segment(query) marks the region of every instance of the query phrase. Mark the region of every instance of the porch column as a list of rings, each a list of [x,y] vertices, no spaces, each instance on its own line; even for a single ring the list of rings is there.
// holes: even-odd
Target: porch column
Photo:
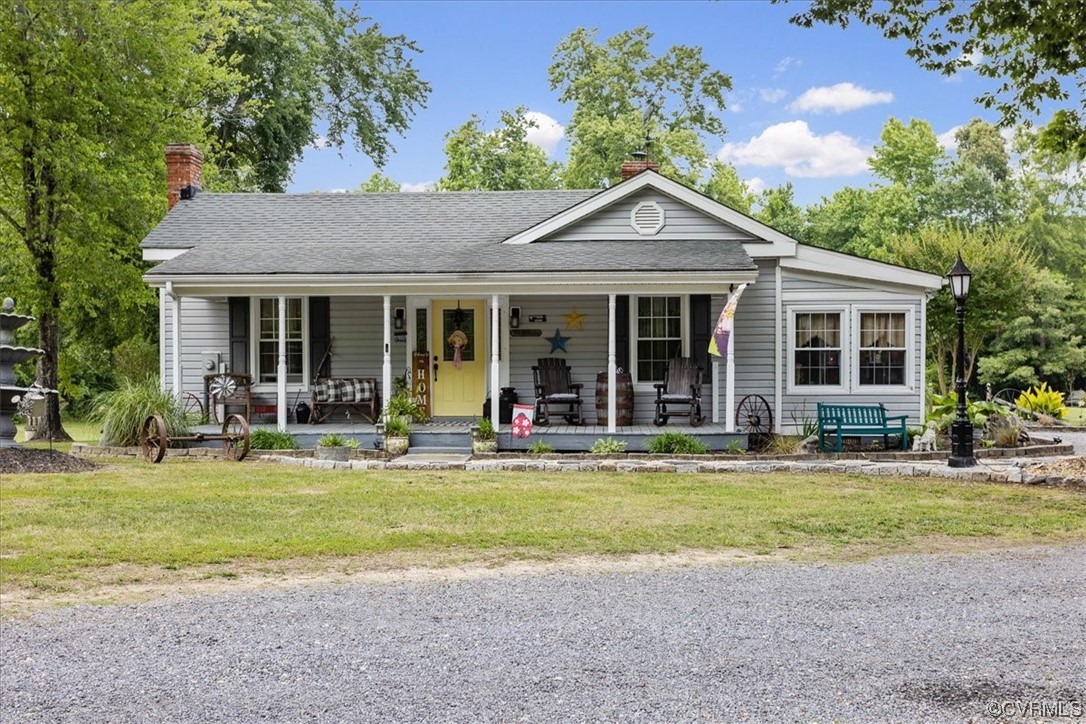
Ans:
[[[491,401],[491,421],[496,433],[499,429],[500,418],[499,411],[500,375],[499,344],[499,328],[500,318],[499,299],[498,295],[492,295],[491,300],[491,391],[490,395]]]
[[[392,393],[391,346],[391,295],[383,295],[383,352],[382,375],[382,403],[387,406]],[[384,413],[382,409],[381,415],[384,420]]]
[[[287,298],[281,294],[278,298],[278,354],[277,377],[277,426],[280,431],[285,431],[287,427]]]
[[[727,350],[726,373],[726,393],[725,397],[726,401],[725,418],[726,432],[735,432],[735,418],[734,414],[735,406],[735,395],[734,374],[735,370],[734,351],[734,343],[736,332],[734,328],[728,339]]]
[[[720,416],[719,395],[719,359],[714,355],[711,360],[712,388],[712,422],[718,425]]]
[[[181,348],[181,297],[173,291],[172,283],[167,281],[167,296],[171,299],[172,317],[172,394],[180,400],[183,395],[183,382]]]
[[[608,399],[607,403],[608,415],[608,433],[616,433],[617,395],[616,335],[616,294],[612,293],[608,295]]]

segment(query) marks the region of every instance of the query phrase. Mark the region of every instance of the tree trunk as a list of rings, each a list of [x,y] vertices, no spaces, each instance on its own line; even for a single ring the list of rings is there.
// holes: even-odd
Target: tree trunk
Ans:
[[[54,296],[52,309],[43,312],[38,316],[39,332],[39,345],[44,353],[37,363],[37,375],[39,384],[50,389],[57,389],[59,382],[59,327],[55,310],[59,308],[59,298]],[[60,415],[59,394],[46,395],[46,415],[30,440],[70,441],[71,437],[63,428]]]

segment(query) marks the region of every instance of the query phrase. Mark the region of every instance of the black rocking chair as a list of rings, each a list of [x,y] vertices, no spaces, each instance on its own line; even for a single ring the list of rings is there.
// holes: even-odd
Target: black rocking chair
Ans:
[[[536,400],[535,423],[539,425],[549,425],[551,406],[556,406],[562,416],[569,424],[578,425],[583,424],[581,391],[583,384],[571,382],[571,369],[562,358],[539,358],[537,365],[532,367]]]
[[[662,426],[673,416],[689,416],[691,428],[699,426],[704,423],[701,407],[701,386],[702,370],[693,358],[674,358],[669,361],[663,382],[654,384],[657,393],[654,420],[655,425]],[[686,411],[674,412],[674,406],[687,406]]]

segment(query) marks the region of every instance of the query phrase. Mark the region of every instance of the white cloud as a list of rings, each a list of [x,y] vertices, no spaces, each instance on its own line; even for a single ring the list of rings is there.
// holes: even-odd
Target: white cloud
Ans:
[[[801,65],[802,61],[790,56],[786,56],[779,61],[775,67],[774,74],[774,79],[787,71],[790,67],[794,65],[797,67]]]
[[[745,143],[729,143],[724,145],[717,155],[718,159],[740,165],[766,167],[782,167],[788,175],[803,178],[859,175],[867,170],[867,161],[872,149],[861,147],[857,140],[840,132],[834,132],[820,136],[813,133],[805,121],[792,121],[771,126]]]
[[[544,150],[548,155],[553,153],[558,144],[564,136],[564,127],[555,119],[544,113],[535,111],[529,111],[524,114],[526,119],[534,121],[537,126],[526,128],[526,140]]]
[[[957,147],[956,134],[964,125],[959,124],[942,133],[937,135],[937,141],[944,149],[951,150],[955,150]]]
[[[765,88],[760,89],[759,94],[762,100],[768,103],[776,103],[778,102],[788,95],[787,90],[776,88]]]
[[[872,105],[890,103],[893,99],[893,94],[887,91],[877,92],[868,90],[849,82],[845,82],[830,86],[810,88],[797,98],[789,107],[792,111],[806,111],[818,113],[828,110],[838,114]]]
[[[758,177],[753,177],[745,182],[746,187],[751,193],[758,194],[768,188],[768,184],[762,179]]]
[[[311,143],[311,147],[318,150],[326,148],[328,145],[328,140],[325,136],[317,135]]]
[[[731,112],[738,113],[742,112],[744,105],[740,102],[736,100],[733,100],[727,103],[727,110],[730,110]]]
[[[413,183],[400,183],[400,191],[403,192],[414,193],[432,191],[435,182],[431,181],[423,181],[425,182]]]

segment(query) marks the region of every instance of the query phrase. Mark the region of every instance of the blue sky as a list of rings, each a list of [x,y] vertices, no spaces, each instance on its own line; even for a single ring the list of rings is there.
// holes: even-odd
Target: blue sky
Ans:
[[[792,181],[798,202],[808,204],[846,185],[867,185],[871,179],[864,162],[888,117],[926,119],[940,135],[976,117],[995,122],[996,117],[972,101],[988,84],[970,71],[950,79],[918,68],[905,54],[905,42],[885,40],[880,33],[864,26],[799,28],[787,22],[801,4],[772,5],[766,2],[449,2],[364,2],[362,12],[380,23],[385,34],[403,34],[416,41],[422,50],[415,63],[434,89],[425,108],[418,113],[405,137],[392,137],[396,150],[383,172],[409,190],[420,190],[443,175],[443,136],[477,113],[492,127],[500,111],[523,105],[541,115],[537,141],[559,160],[567,150],[562,133],[572,111],[550,89],[546,73],[559,40],[579,26],[598,28],[598,39],[644,24],[654,32],[653,52],[660,55],[673,44],[701,46],[706,61],[734,79],[729,108],[723,115],[728,134],[708,141],[709,149],[737,166],[742,177],[756,189]],[[368,159],[352,152],[313,148],[296,167],[289,191],[354,189],[377,169]]]

